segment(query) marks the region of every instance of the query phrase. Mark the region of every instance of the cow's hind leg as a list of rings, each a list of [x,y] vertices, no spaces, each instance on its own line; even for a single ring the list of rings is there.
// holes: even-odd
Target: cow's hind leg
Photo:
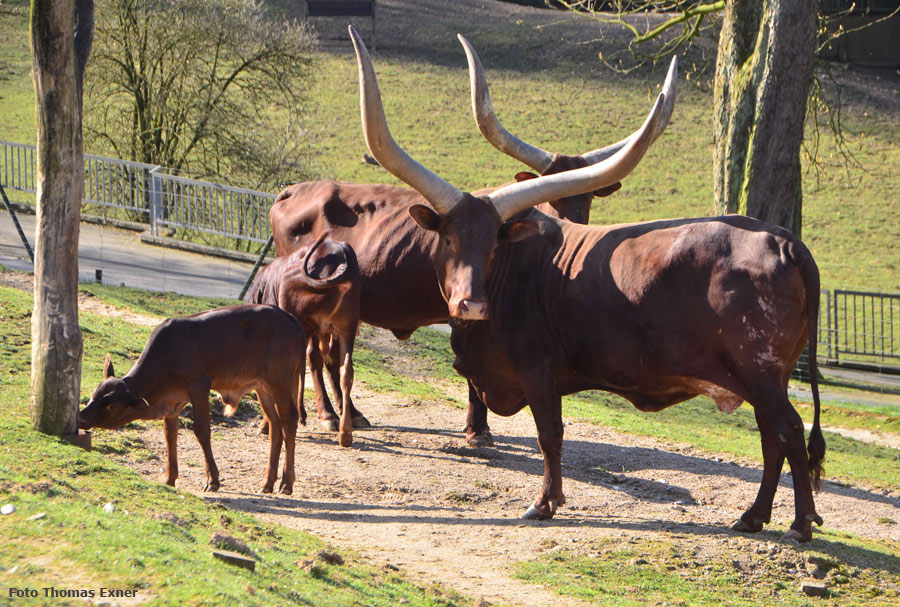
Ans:
[[[202,448],[205,460],[207,483],[204,490],[214,492],[220,488],[219,472],[214,460],[210,442],[211,426],[209,403],[210,381],[203,380],[191,382],[188,389],[193,411],[193,430],[198,441]]]
[[[790,466],[794,490],[795,518],[784,538],[801,542],[811,541],[812,535],[812,522],[822,525],[822,520],[815,510],[809,467],[809,461],[804,441],[804,426],[801,418],[790,402],[783,386],[777,386],[768,391],[768,397],[757,399],[750,403],[754,406],[761,433],[764,458],[764,473],[757,500],[742,516],[738,526],[746,526],[746,531],[755,531],[771,518],[772,503],[783,463],[785,457]],[[781,451],[779,456],[775,451],[776,447]]]
[[[770,523],[774,497],[776,492],[785,460],[785,455],[773,429],[757,410],[755,413],[761,438],[764,466],[763,475],[757,498],[753,504],[732,528],[737,531],[754,533],[761,531],[764,524]]]
[[[282,386],[274,393],[275,405],[280,423],[279,427],[274,428],[272,434],[279,434],[283,437],[285,452],[284,468],[279,489],[280,494],[288,495],[292,494],[293,485],[295,481],[295,447],[297,426],[299,417],[298,413],[302,406],[302,387],[295,382],[288,386]],[[277,466],[278,454],[274,454],[275,467]],[[302,366],[299,373],[303,373]]]
[[[262,493],[272,493],[277,476],[277,471],[283,439],[281,428],[282,424],[275,405],[275,401],[272,395],[261,389],[257,389],[257,395],[269,429],[269,456],[266,468]]]
[[[468,407],[465,432],[466,434],[466,441],[470,446],[477,447],[483,447],[493,444],[493,438],[487,420],[487,408],[481,399],[478,395],[470,380],[468,383],[469,393]]]

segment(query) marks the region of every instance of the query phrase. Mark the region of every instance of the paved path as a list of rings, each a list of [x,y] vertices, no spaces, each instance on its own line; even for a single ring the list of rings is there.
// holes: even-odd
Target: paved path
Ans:
[[[252,268],[252,264],[228,260],[143,244],[135,232],[90,224],[81,223],[79,239],[79,281],[94,281],[95,269],[101,269],[104,284],[123,285],[155,291],[172,291],[184,294],[236,298]],[[19,270],[33,271],[32,265],[9,214],[0,210],[0,264]],[[28,240],[34,246],[35,216],[16,213]]]

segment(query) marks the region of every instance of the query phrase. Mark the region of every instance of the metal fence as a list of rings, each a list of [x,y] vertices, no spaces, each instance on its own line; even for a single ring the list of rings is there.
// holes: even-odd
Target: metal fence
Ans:
[[[828,359],[834,362],[853,361],[879,365],[891,365],[900,368],[900,294],[889,294],[835,289],[825,298],[828,318],[828,336],[827,353]]]
[[[275,199],[274,194],[218,184],[166,174],[159,166],[85,154],[85,187],[84,210],[88,213],[99,212],[116,218],[147,224],[151,233],[157,235],[162,227],[231,239],[238,242],[258,244],[266,241],[270,232],[268,212]],[[4,187],[32,193],[36,192],[36,146],[0,141],[0,178]]]
[[[222,237],[245,243],[264,243],[270,234],[269,213],[275,195],[165,174],[159,166],[89,155],[85,155],[85,207],[89,212],[92,204],[107,211],[122,214],[128,219],[148,224],[150,232],[155,235],[165,228]],[[863,364],[877,369],[900,372],[900,295],[846,290],[823,290],[821,294],[818,339],[818,357],[822,364]],[[0,141],[0,178],[4,187],[35,193],[35,146]]]

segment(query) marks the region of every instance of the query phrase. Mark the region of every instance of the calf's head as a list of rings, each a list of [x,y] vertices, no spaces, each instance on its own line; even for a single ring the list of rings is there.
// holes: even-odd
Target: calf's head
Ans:
[[[432,206],[414,205],[409,212],[420,227],[436,232],[439,238],[434,259],[436,273],[452,318],[483,321],[489,314],[486,285],[491,276],[494,256],[500,242],[526,239],[540,230],[535,223],[526,219],[513,219],[517,214],[539,203],[611,187],[632,170],[651,143],[662,115],[666,95],[661,95],[645,123],[620,150],[605,160],[577,169],[510,184],[479,197],[463,192],[414,160],[395,143],[388,129],[373,66],[361,38],[351,25],[349,29],[358,58],[362,125],[368,148],[380,165],[418,191]]]
[[[78,413],[78,427],[84,429],[95,427],[110,429],[119,428],[132,421],[143,418],[149,408],[147,401],[134,395],[129,386],[124,380],[114,376],[114,368],[108,353],[105,359],[103,371],[104,379],[94,391],[88,404]]]

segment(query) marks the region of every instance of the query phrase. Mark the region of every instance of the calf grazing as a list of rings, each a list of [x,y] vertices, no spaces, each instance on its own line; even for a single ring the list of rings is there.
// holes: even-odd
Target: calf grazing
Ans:
[[[79,428],[117,428],[135,420],[164,419],[167,450],[167,484],[173,486],[178,475],[177,458],[178,414],[189,401],[193,406],[194,432],[203,450],[206,465],[207,491],[217,491],[220,485],[218,470],[213,457],[210,440],[209,391],[218,391],[227,406],[226,416],[234,413],[244,393],[256,390],[265,416],[278,431],[270,432],[270,452],[262,492],[273,492],[282,441],[285,445],[285,463],[279,491],[290,495],[295,478],[294,461],[295,437],[298,419],[305,424],[305,413],[302,407],[302,384],[298,386],[298,377],[303,378],[305,361],[302,346],[305,341],[302,325],[292,316],[270,305],[228,307],[164,321],[152,333],[138,360],[124,377],[117,379],[108,354],[104,366],[104,379],[94,391],[88,404],[78,415]]]
[[[437,278],[448,294],[455,289],[484,294],[483,314],[451,317],[454,364],[492,412],[509,416],[530,405],[544,459],[544,478],[537,498],[524,517],[548,519],[564,501],[561,471],[563,428],[561,396],[595,388],[619,394],[644,411],[657,411],[701,394],[710,396],[722,410],[730,411],[746,401],[753,406],[762,443],[764,467],[757,499],[734,526],[739,531],[758,532],[771,518],[773,500],[785,460],[790,464],[794,485],[795,517],[786,538],[809,542],[813,523],[823,523],[815,509],[812,488],[819,485],[825,451],[816,374],[816,334],[820,286],[818,269],[808,249],[787,230],[743,216],[683,219],[611,226],[585,226],[552,218],[531,207],[542,202],[608,186],[639,159],[652,141],[666,100],[663,93],[647,121],[615,154],[595,165],[508,185],[479,198],[461,191],[416,162],[394,142],[388,130],[371,62],[359,36],[350,28],[359,64],[363,126],[370,152],[382,166],[423,193],[434,208],[462,208],[471,218],[463,239],[446,239],[448,214],[429,211],[421,225],[442,235],[436,257],[447,261]],[[812,430],[805,450],[803,422],[787,397],[787,382],[794,365],[807,343],[815,409]]]
[[[302,247],[285,257],[278,257],[257,275],[245,299],[247,303],[276,305],[291,314],[302,323],[308,343],[307,350],[312,378],[318,392],[323,391],[323,364],[329,367],[333,390],[341,408],[340,424],[330,402],[325,399],[317,399],[317,413],[319,418],[330,430],[339,430],[339,443],[348,448],[352,443],[353,419],[360,419],[369,424],[354,407],[350,395],[353,379],[352,352],[360,318],[360,291],[361,277],[354,249],[345,243],[333,240],[322,235],[313,244]]]

